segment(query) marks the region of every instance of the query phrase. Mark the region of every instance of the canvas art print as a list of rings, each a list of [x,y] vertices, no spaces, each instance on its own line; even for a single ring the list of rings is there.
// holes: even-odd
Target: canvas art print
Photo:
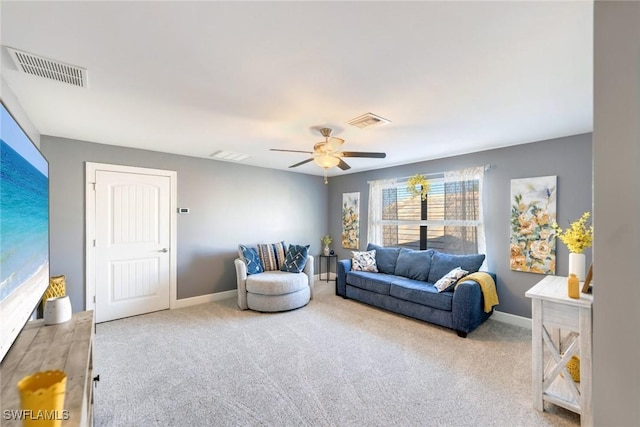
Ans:
[[[342,247],[349,249],[359,249],[359,200],[360,192],[354,192],[352,193],[343,193],[342,214]]]
[[[555,274],[556,266],[556,245],[555,232],[551,225],[556,221],[556,176],[540,177],[511,180],[511,229],[510,252],[510,266],[511,270],[544,274]]]
[[[2,249],[0,257],[0,360],[2,360],[40,300],[49,283],[49,194],[48,163],[4,105],[0,103],[0,239]]]

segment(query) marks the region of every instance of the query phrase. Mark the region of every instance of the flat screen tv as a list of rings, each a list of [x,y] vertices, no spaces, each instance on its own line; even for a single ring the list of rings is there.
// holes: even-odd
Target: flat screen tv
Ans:
[[[49,172],[47,161],[7,109],[1,102],[0,145],[0,360],[4,359],[11,346],[38,304],[49,283]]]

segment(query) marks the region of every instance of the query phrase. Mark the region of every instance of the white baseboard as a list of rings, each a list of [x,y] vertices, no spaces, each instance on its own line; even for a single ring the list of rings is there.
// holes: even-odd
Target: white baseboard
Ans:
[[[494,310],[494,312],[490,319],[502,322],[529,329],[533,328],[532,327],[532,320],[528,318]]]
[[[195,305],[217,301],[229,298],[237,297],[237,289],[236,289],[193,297],[181,299],[176,300],[175,307],[173,308],[182,308]]]

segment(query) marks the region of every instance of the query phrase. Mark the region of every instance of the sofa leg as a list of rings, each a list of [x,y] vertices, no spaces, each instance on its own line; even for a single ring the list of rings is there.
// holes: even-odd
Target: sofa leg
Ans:
[[[462,338],[466,338],[467,336],[467,332],[462,331],[460,330],[456,330],[458,336]]]

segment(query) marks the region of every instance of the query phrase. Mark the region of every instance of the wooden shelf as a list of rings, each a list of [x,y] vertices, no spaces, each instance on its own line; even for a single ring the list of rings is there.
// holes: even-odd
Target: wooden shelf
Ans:
[[[5,419],[5,411],[15,411],[20,409],[20,401],[17,384],[22,378],[35,372],[60,369],[67,374],[67,384],[64,409],[68,412],[68,419],[62,421],[63,427],[82,426],[91,426],[93,422],[92,410],[93,400],[92,390],[93,386],[93,356],[94,318],[93,311],[85,311],[73,315],[71,320],[62,324],[45,326],[42,319],[28,322],[19,335],[0,366],[1,395],[0,406],[3,416],[2,426],[22,426],[22,421],[18,419]]]
[[[579,300],[567,297],[567,277],[547,276],[524,294],[532,300],[533,406],[540,411],[544,410],[544,400],[580,414],[582,426],[591,426],[593,422],[591,401],[592,397],[591,359],[592,349],[592,310],[593,296],[589,294],[580,294]],[[574,382],[566,367],[573,354],[580,355],[580,382]]]

